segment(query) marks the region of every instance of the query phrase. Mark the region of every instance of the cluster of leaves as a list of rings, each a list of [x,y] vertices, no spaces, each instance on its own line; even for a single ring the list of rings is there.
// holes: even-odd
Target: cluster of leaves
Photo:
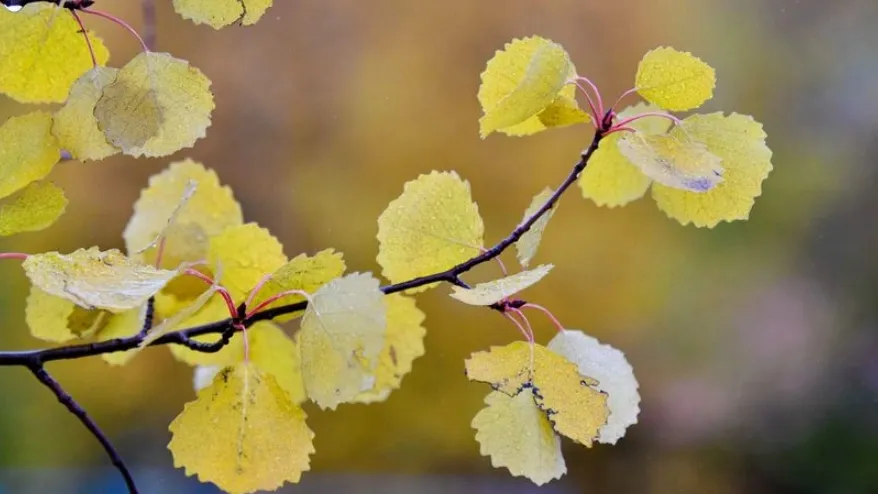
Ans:
[[[306,309],[282,319],[302,318],[294,340],[274,321],[260,321],[237,333],[218,352],[204,353],[181,346],[170,347],[175,358],[195,367],[197,397],[169,427],[174,437],[169,445],[178,466],[233,493],[276,488],[285,481],[296,482],[309,465],[313,434],[307,426],[301,404],[308,399],[323,408],[334,409],[341,403],[367,403],[384,400],[410,370],[413,359],[423,354],[424,316],[411,298],[400,294],[384,296],[375,277],[367,273],[346,274],[342,254],[330,250],[288,259],[276,238],[255,223],[246,223],[230,189],[221,185],[215,173],[190,160],[178,162],[153,178],[135,205],[135,211],[123,235],[128,253],[90,248],[63,255],[55,252],[29,255],[22,265],[33,286],[27,302],[27,322],[34,336],[54,343],[81,340],[101,341],[138,335],[152,298],[157,324],[144,338],[141,348],[169,331],[238,316],[239,304],[251,314],[282,302],[308,301]],[[123,365],[138,353],[139,349],[102,355],[109,364]],[[200,336],[201,343],[217,342],[221,335]]]
[[[170,425],[175,466],[232,494],[268,490],[299,480],[315,450],[302,403],[333,409],[344,403],[369,403],[386,399],[423,353],[424,317],[412,296],[444,281],[454,283],[450,296],[461,303],[494,308],[520,329],[526,341],[475,353],[466,362],[467,377],[493,387],[472,423],[483,453],[496,465],[541,484],[561,476],[566,470],[560,447],[561,435],[589,447],[595,442],[614,444],[637,419],[640,398],[633,370],[621,352],[579,331],[564,327],[545,309],[515,297],[550,273],[552,264],[530,267],[559,197],[576,178],[585,196],[611,208],[643,196],[649,187],[660,209],[681,222],[705,226],[747,217],[772,164],[761,126],[749,117],[717,113],[680,119],[666,112],[694,109],[712,96],[715,71],[692,55],[663,47],[648,53],[638,67],[634,90],[647,101],[619,112],[605,107],[596,86],[578,73],[562,46],[541,37],[514,40],[489,61],[477,96],[485,113],[479,122],[483,138],[496,131],[520,137],[555,127],[592,123],[596,130],[593,148],[562,186],[536,194],[513,237],[522,271],[471,287],[459,277],[470,268],[499,256],[509,243],[485,249],[485,226],[467,183],[454,172],[431,172],[411,181],[378,218],[379,265],[392,285],[383,287],[372,273],[346,273],[344,257],[331,249],[288,259],[279,241],[257,223],[245,223],[240,205],[214,172],[191,160],[178,161],[150,179],[123,234],[127,252],[92,248],[27,255],[22,265],[31,283],[25,318],[33,336],[56,344],[138,338],[139,347],[101,355],[110,365],[122,365],[167,333],[228,320],[233,331],[205,334],[169,348],[175,358],[193,367],[196,396]],[[167,156],[204,137],[214,105],[208,78],[184,61],[146,49],[119,69],[104,66],[110,56],[100,39],[83,29],[77,11],[112,18],[71,1],[73,9],[38,2],[13,13],[0,8],[0,92],[25,103],[64,103],[53,113],[38,111],[7,120],[0,129],[0,199],[11,197],[0,208],[0,235],[37,230],[51,225],[68,205],[61,189],[44,180],[65,151],[78,160],[99,160],[120,152],[132,156]],[[270,0],[173,0],[180,15],[215,28],[256,22],[270,5]],[[545,346],[538,344],[523,308],[546,311],[559,331]],[[291,304],[301,308],[269,319],[255,317]],[[293,337],[278,324],[298,319]],[[577,89],[587,98],[588,110],[579,109]]]
[[[480,124],[483,137],[496,131],[512,135],[528,135],[550,128],[591,122],[604,129],[604,138],[578,181],[583,195],[599,205],[612,207],[624,205],[641,197],[651,188],[653,198],[661,210],[683,224],[712,227],[723,221],[747,219],[756,197],[761,194],[761,184],[771,170],[771,152],[766,145],[762,126],[749,116],[723,113],[697,114],[680,119],[667,112],[693,110],[712,97],[716,79],[712,68],[691,54],[664,47],[649,51],[638,65],[634,88],[618,99],[635,92],[647,101],[616,112],[612,107],[604,111],[599,92],[585,77],[579,76],[566,51],[558,44],[539,36],[512,41],[490,61],[482,77],[479,99],[484,111]],[[573,98],[578,85],[588,99],[592,115],[580,110]],[[588,84],[594,93],[589,93],[582,84]]]
[[[472,423],[483,454],[491,456],[494,466],[508,468],[512,474],[525,476],[539,485],[560,476],[566,471],[558,433],[589,447],[594,441],[615,443],[636,420],[640,400],[633,371],[622,353],[577,330],[559,329],[558,335],[545,347],[535,343],[529,321],[518,308],[529,305],[512,297],[543,279],[552,269],[553,265],[543,265],[472,287],[452,286],[451,298],[470,305],[492,306],[520,317],[517,323],[528,340],[474,354],[465,364],[469,379],[491,384],[494,390],[486,398],[487,407],[478,413]],[[406,184],[403,194],[391,203],[378,219],[379,262],[387,279],[398,282],[449,269],[479,254],[483,249],[484,226],[476,205],[471,198],[469,184],[453,172],[432,172]],[[527,268],[535,254],[550,216],[547,214],[516,242],[519,262]],[[546,190],[536,196],[524,215],[526,219],[551,196],[552,190]],[[435,285],[425,285],[411,291],[421,291]]]
[[[79,161],[100,160],[118,153],[152,157],[166,156],[192,145],[205,135],[215,105],[208,78],[198,69],[167,53],[154,53],[147,48],[120,68],[107,67],[109,52],[99,37],[85,30],[77,12],[99,15],[121,23],[112,16],[85,8],[85,3],[69,0],[63,6],[45,2],[31,3],[16,11],[0,7],[0,92],[22,103],[64,103],[56,112],[37,111],[7,120],[0,129],[0,175],[0,199],[10,197],[0,208],[0,235],[41,230],[53,224],[65,211],[67,203],[63,190],[44,179],[61,159],[63,150]],[[175,9],[185,17],[217,27],[235,24],[252,25],[271,7],[272,0],[174,0]]]

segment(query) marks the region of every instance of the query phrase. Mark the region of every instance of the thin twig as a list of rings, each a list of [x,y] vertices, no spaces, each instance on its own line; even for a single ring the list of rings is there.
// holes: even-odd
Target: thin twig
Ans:
[[[123,460],[109,440],[93,420],[77,402],[68,393],[64,391],[60,383],[49,374],[42,365],[28,365],[29,369],[41,383],[54,393],[59,402],[65,406],[71,413],[77,417],[80,421],[100,443],[110,458],[112,463],[120,472],[130,493],[137,494],[138,492],[132,476]]]
[[[471,269],[498,256],[509,247],[519,240],[539,219],[553,207],[564,193],[577,179],[600,142],[603,130],[599,130],[588,149],[583,153],[580,160],[561,184],[543,205],[526,220],[522,223],[505,238],[489,249],[467,261],[453,267],[446,271],[413,279],[408,281],[384,287],[381,289],[386,295],[442,281],[450,282]]]
[[[180,335],[180,344],[192,350],[203,353],[214,353],[218,352],[228,345],[231,339],[237,331],[244,327],[243,325],[231,325],[221,333],[221,338],[215,342],[200,342],[186,335]]]
[[[142,338],[152,329],[154,321],[155,309],[155,297],[150,297],[147,302],[144,317],[144,321],[138,336]]]

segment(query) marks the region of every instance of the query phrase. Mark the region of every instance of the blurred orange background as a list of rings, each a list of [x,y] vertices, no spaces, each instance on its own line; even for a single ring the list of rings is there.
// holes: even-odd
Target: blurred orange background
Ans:
[[[610,2],[585,0],[450,0],[443,2],[323,0],[279,1],[255,27],[216,31],[178,18],[169,2],[157,2],[157,49],[190,61],[212,80],[217,106],[206,138],[170,159],[114,158],[95,163],[64,162],[51,174],[71,198],[67,214],[52,229],[1,241],[0,251],[67,251],[90,245],[123,248],[121,233],[149,176],[187,156],[213,167],[243,205],[245,218],[268,228],[284,243],[288,256],[333,247],[344,252],[350,270],[381,272],[375,261],[377,217],[408,180],[431,170],[455,170],[469,181],[486,223],[486,240],[490,245],[510,232],[535,193],[562,180],[592,136],[586,125],[525,138],[478,137],[477,87],[486,61],[511,38],[537,34],[563,44],[581,73],[595,81],[609,101],[632,85],[637,62],[646,51],[663,44],[695,53],[718,70],[717,95],[703,110],[749,113],[765,125],[775,165],[749,220],[702,231],[667,219],[648,198],[621,209],[600,209],[571,189],[548,228],[537,261],[555,263],[556,270],[525,297],[552,309],[566,326],[583,330],[624,351],[635,368],[643,399],[640,421],[617,446],[564,444],[569,474],[539,492],[642,493],[878,493],[878,263],[875,259],[878,159],[878,3],[871,0],[635,0]],[[302,483],[283,492],[536,492],[528,481],[511,477],[481,456],[470,423],[489,388],[465,379],[462,360],[472,352],[517,339],[517,331],[495,312],[456,304],[441,287],[417,299],[427,315],[426,353],[385,404],[343,406],[334,413],[306,407],[317,451]],[[160,347],[144,353],[125,368],[110,368],[98,358],[53,364],[50,369],[114,440],[149,492],[204,492],[172,466],[167,425],[193,395],[190,369]],[[0,368],[0,492],[125,492],[96,441],[24,369]],[[0,263],[0,348],[21,349],[42,346],[24,327],[25,278],[15,262]],[[137,53],[137,42],[120,28],[90,16],[86,24],[105,39],[117,67]],[[97,1],[96,6],[141,27],[140,2]],[[1,118],[29,111],[5,98],[0,103]],[[554,332],[549,322],[534,316],[539,340],[546,342]],[[478,282],[499,273],[489,264],[466,278]]]

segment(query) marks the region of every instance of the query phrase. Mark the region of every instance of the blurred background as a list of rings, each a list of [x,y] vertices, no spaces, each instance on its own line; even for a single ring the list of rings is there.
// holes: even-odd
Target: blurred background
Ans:
[[[491,245],[514,227],[534,194],[564,177],[592,136],[586,125],[526,138],[478,137],[476,88],[485,62],[512,37],[540,34],[564,45],[580,72],[595,81],[609,100],[631,86],[639,58],[661,44],[693,52],[718,70],[716,97],[703,109],[749,113],[765,125],[775,167],[748,221],[699,230],[667,219],[648,198],[621,209],[600,209],[571,189],[549,227],[537,261],[554,263],[557,269],[525,298],[550,307],[566,326],[581,329],[625,351],[639,379],[643,398],[640,420],[616,446],[564,446],[569,475],[538,490],[547,493],[878,493],[878,132],[878,3],[873,0],[479,0],[415,1],[280,0],[255,27],[216,31],[178,18],[169,1],[156,1],[158,48],[190,61],[212,79],[217,105],[206,140],[170,159],[135,160],[121,156],[97,163],[62,162],[51,175],[71,197],[67,215],[51,229],[0,241],[0,251],[68,251],[84,246],[123,247],[121,234],[147,178],[177,159],[192,157],[215,169],[244,206],[245,218],[267,227],[284,243],[288,256],[333,247],[344,252],[350,269],[377,271],[376,218],[407,181],[433,169],[456,170],[469,181],[486,223],[486,241]],[[334,413],[306,406],[317,452],[302,483],[282,492],[504,492],[538,492],[532,484],[495,468],[480,453],[470,424],[489,388],[466,380],[462,361],[472,352],[517,339],[517,331],[496,313],[456,304],[441,287],[418,298],[427,316],[426,354],[384,404],[342,406]],[[166,349],[153,349],[123,368],[109,368],[99,358],[52,364],[49,368],[113,439],[147,493],[216,493],[173,469],[167,425],[193,396],[190,368],[174,361]],[[0,493],[122,493],[125,488],[93,437],[24,369],[0,368]],[[23,318],[27,283],[16,262],[0,263],[0,349],[44,347],[28,335]],[[89,17],[86,24],[105,39],[117,67],[137,53],[137,43],[117,26]],[[98,1],[96,6],[141,27],[140,1]],[[546,343],[554,332],[549,322],[534,316],[538,339]],[[1,118],[29,111],[5,98],[0,103]],[[498,274],[491,264],[466,277],[474,283]]]

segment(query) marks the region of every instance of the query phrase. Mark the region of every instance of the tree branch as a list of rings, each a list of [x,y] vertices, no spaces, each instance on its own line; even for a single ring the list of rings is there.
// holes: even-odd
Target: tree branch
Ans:
[[[534,213],[519,225],[506,237],[489,249],[474,257],[445,271],[381,287],[383,293],[390,294],[439,282],[446,282],[461,286],[467,286],[459,277],[475,267],[496,258],[517,241],[545,214],[552,209],[565,192],[576,180],[597,148],[605,129],[599,129],[588,148],[583,152],[581,158],[547,201]],[[68,360],[130,350],[139,346],[145,337],[145,333],[129,337],[99,342],[36,350],[0,352],[0,366],[29,366],[57,360]],[[237,330],[236,323],[248,327],[255,323],[306,309],[308,302],[302,301],[261,311],[245,319],[228,319],[171,332],[151,342],[150,346],[173,344],[182,345],[197,351],[216,352],[223,346],[217,343],[205,344],[191,339],[195,337],[210,334],[232,334]]]
[[[53,378],[41,365],[28,365],[29,369],[41,383],[54,393],[58,401],[62,404],[74,415],[79,419],[82,423],[100,443],[110,458],[112,463],[120,472],[130,493],[134,494],[138,492],[131,474],[124,462],[109,440],[97,425],[79,404],[67,393],[63,389],[60,383]]]
[[[142,330],[134,336],[92,343],[36,350],[0,352],[0,366],[26,366],[88,429],[100,442],[116,467],[123,476],[130,493],[137,493],[133,480],[126,466],[107,438],[85,412],[44,369],[44,364],[51,361],[76,359],[104,354],[131,350],[141,345],[152,326],[154,302],[151,298],[147,305],[145,321]],[[521,223],[506,237],[489,249],[474,257],[445,271],[381,287],[383,294],[390,294],[439,282],[444,282],[468,288],[460,276],[477,266],[496,258],[517,241],[545,214],[554,207],[561,197],[577,179],[598,147],[600,141],[611,125],[609,113],[603,120],[590,145],[582,154],[578,162],[548,200],[534,213]],[[261,311],[247,318],[242,315],[246,313],[246,307],[242,304],[237,317],[171,332],[156,339],[149,346],[179,344],[199,352],[216,352],[227,345],[234,333],[257,322],[307,309],[307,300]],[[198,342],[192,338],[208,334],[221,334],[221,339],[213,343]],[[13,2],[17,1],[28,3],[28,0],[3,0]],[[491,307],[503,311],[502,306]]]
[[[394,293],[441,281],[454,282],[462,274],[481,264],[496,258],[517,241],[545,214],[553,208],[563,194],[575,181],[584,169],[599,143],[602,137],[602,131],[598,130],[588,150],[584,151],[579,161],[561,184],[547,201],[534,213],[523,222],[505,238],[481,254],[446,271],[413,279],[393,285],[382,287],[382,291],[386,294]]]
[[[155,311],[155,296],[148,298],[144,316],[144,321],[141,329],[138,335],[142,338],[146,336],[149,330],[153,327]]]

